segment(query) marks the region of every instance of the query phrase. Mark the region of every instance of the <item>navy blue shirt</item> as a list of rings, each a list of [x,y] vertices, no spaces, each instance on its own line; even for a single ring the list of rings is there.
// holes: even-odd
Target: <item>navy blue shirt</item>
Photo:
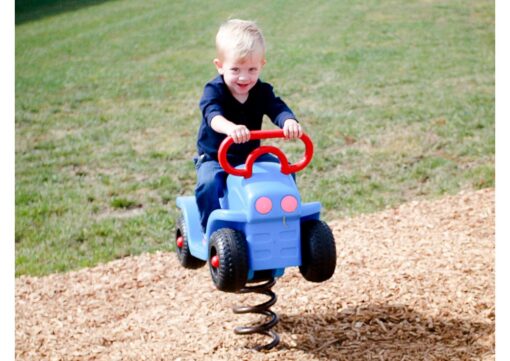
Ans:
[[[250,90],[248,98],[245,103],[240,103],[231,93],[224,82],[223,77],[219,75],[205,85],[203,94],[199,104],[202,114],[202,120],[198,132],[197,149],[199,155],[206,154],[212,159],[217,160],[217,154],[219,146],[226,136],[213,130],[211,126],[211,119],[220,114],[233,123],[245,125],[249,130],[260,130],[262,126],[263,115],[267,115],[273,123],[283,129],[284,121],[290,118],[297,119],[289,107],[279,97],[275,96],[272,86],[268,83],[263,82],[259,79],[254,87]],[[260,140],[237,144],[233,144],[229,149],[229,160],[238,163],[244,162],[248,154],[260,145]]]

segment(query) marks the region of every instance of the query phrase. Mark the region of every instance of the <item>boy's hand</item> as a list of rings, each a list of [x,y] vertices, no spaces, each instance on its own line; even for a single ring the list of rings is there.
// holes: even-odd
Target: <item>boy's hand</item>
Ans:
[[[296,120],[292,119],[286,119],[284,123],[283,129],[284,133],[286,139],[296,139],[300,137],[303,133],[302,127],[301,126]]]
[[[242,125],[236,125],[228,134],[228,136],[232,137],[236,144],[248,142],[250,138],[250,131],[246,126]]]

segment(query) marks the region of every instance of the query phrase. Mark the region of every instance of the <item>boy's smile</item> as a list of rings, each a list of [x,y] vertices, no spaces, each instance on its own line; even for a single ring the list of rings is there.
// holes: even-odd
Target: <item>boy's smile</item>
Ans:
[[[225,55],[223,60],[218,59],[214,59],[214,64],[215,64],[219,74],[223,75],[224,81],[231,93],[239,102],[244,103],[248,98],[250,90],[254,87],[258,80],[261,71],[265,62],[265,60],[262,54],[252,53],[245,57],[240,59],[227,52]]]

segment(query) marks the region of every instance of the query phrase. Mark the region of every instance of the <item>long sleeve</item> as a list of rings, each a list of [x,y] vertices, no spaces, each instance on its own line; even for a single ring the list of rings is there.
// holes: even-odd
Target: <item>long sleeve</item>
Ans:
[[[215,116],[220,115],[224,115],[224,110],[222,104],[222,98],[223,96],[219,90],[218,87],[211,84],[207,84],[204,89],[202,97],[199,104],[200,109],[204,118],[209,126],[211,126],[211,121]]]
[[[265,112],[274,124],[283,129],[284,121],[290,118],[297,120],[293,112],[282,99],[274,94],[272,86],[266,83],[264,89],[264,98]]]

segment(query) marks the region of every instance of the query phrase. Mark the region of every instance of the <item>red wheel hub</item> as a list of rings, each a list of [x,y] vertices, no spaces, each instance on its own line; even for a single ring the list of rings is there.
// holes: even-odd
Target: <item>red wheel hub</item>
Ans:
[[[176,244],[178,248],[182,248],[184,244],[184,241],[183,236],[179,236],[176,240]]]
[[[210,261],[212,267],[214,268],[218,268],[220,263],[219,261],[219,257],[216,255],[212,257]]]

